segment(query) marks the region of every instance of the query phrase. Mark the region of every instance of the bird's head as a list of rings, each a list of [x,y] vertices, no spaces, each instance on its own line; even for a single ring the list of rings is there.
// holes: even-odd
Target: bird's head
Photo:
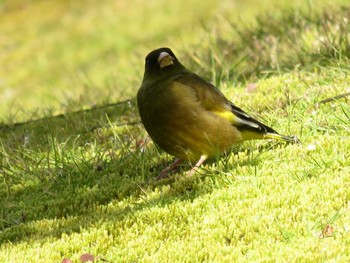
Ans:
[[[178,60],[174,54],[169,48],[164,47],[155,50],[149,53],[146,57],[145,62],[145,66],[144,81],[150,81],[154,82],[161,79],[166,78],[182,71],[184,68]]]

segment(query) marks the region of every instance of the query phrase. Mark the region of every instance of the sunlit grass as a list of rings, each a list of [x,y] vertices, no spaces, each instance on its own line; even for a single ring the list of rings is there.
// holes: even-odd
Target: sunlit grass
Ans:
[[[28,113],[37,109],[57,108],[61,111],[67,99],[79,100],[89,105],[106,101],[117,101],[133,97],[140,84],[142,76],[144,55],[151,49],[163,44],[170,45],[172,40],[182,35],[188,28],[188,24],[198,24],[202,21],[213,16],[219,1],[192,1],[191,4],[181,0],[170,6],[161,1],[134,1],[132,5],[125,1],[104,1],[98,4],[94,1],[51,1],[8,1],[2,10],[0,20],[2,31],[0,58],[0,67],[2,74],[0,85],[1,89],[0,98],[0,113],[6,118],[10,109],[15,116],[18,111]],[[22,119],[21,115],[13,117]],[[181,13],[181,19],[177,18]]]

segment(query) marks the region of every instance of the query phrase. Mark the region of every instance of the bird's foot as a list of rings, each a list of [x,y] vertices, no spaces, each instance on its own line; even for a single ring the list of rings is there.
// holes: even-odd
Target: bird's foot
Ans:
[[[167,167],[160,172],[156,178],[156,180],[160,180],[168,177],[170,172],[176,168],[179,164],[182,161],[178,159],[176,159],[174,163],[171,165]]]
[[[181,161],[182,160],[176,159],[176,161],[171,165],[166,168],[160,172],[156,178],[156,180],[160,180],[168,177],[170,172],[176,168],[179,164]],[[202,155],[195,165],[192,168],[187,174],[187,177],[191,177],[198,169],[201,164],[207,159],[207,157],[206,155]]]
[[[196,166],[193,166],[191,170],[188,172],[187,177],[191,177],[198,169],[201,164],[207,159],[207,156],[203,155],[202,155],[195,165]]]

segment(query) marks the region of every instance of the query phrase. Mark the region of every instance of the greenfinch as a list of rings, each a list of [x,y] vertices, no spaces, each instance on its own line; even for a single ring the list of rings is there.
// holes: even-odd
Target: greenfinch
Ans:
[[[142,83],[137,95],[138,110],[143,124],[150,137],[161,149],[177,158],[174,164],[164,170],[158,175],[158,179],[163,178],[182,161],[188,161],[195,165],[188,175],[193,174],[198,167],[207,159],[230,151],[232,146],[245,140],[260,139],[275,139],[290,142],[296,142],[296,138],[281,135],[271,128],[254,119],[227,99],[220,90],[205,80],[185,68],[178,60],[170,48],[159,48],[149,53],[145,60],[145,70]]]

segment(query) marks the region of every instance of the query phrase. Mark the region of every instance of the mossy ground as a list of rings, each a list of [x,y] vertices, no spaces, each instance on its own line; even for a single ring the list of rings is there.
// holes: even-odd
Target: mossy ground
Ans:
[[[170,4],[159,1],[102,1],[4,1],[0,1],[1,50],[0,55],[0,112],[1,116],[0,139],[0,262],[61,262],[64,257],[78,263],[81,254],[90,253],[101,261],[118,262],[350,262],[350,110],[348,93],[350,85],[350,39],[349,30],[350,8],[345,1],[300,1],[293,4],[279,1],[246,1],[237,3],[229,1],[174,1]],[[170,46],[185,65],[219,87],[234,103],[283,134],[298,136],[302,144],[286,144],[269,141],[253,141],[240,144],[227,156],[208,162],[191,178],[185,177],[189,167],[185,165],[169,179],[156,182],[155,177],[172,159],[150,142],[144,143],[147,137],[139,121],[134,98],[142,79],[144,56],[151,50],[161,46]],[[343,94],[340,99],[331,99]]]

